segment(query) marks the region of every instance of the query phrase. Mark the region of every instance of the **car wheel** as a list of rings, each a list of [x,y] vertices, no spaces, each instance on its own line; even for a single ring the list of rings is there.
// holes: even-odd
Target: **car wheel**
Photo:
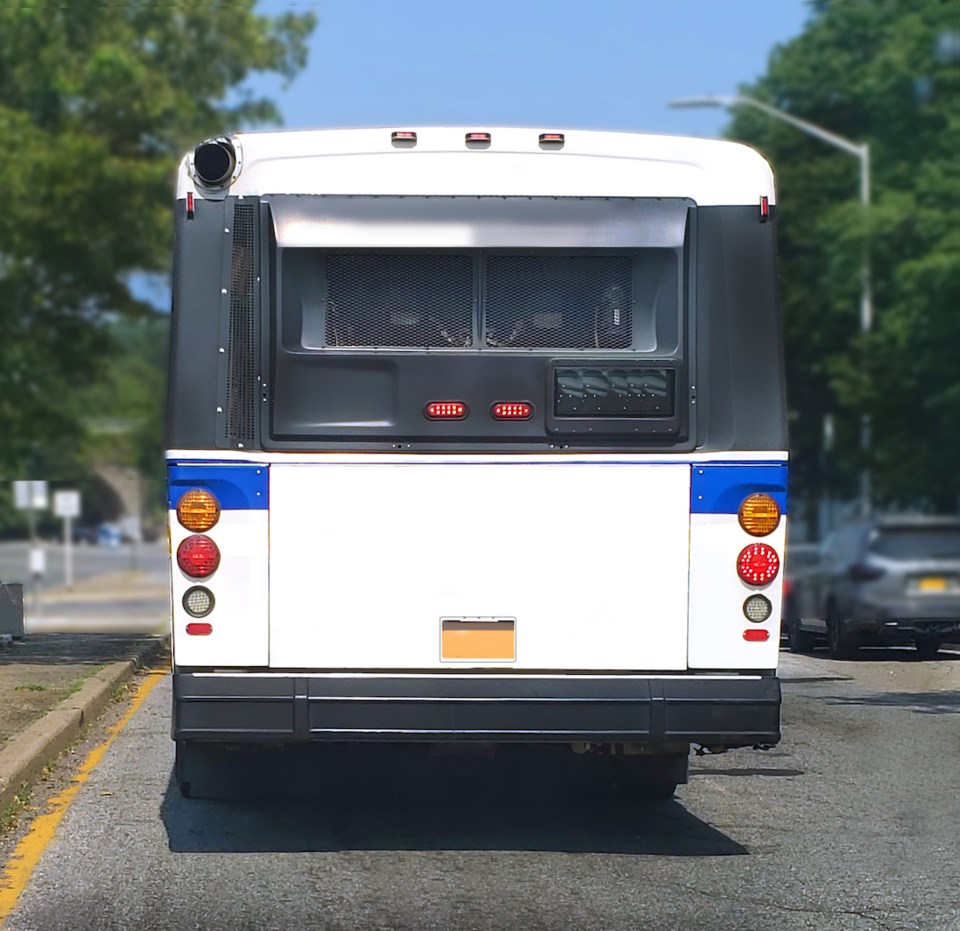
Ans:
[[[800,626],[800,619],[797,617],[790,617],[787,622],[787,636],[789,648],[792,653],[808,653],[813,651],[815,642],[815,635],[810,632],[802,630]]]
[[[836,619],[827,619],[827,636],[828,648],[831,658],[839,660],[848,660],[856,657],[859,645],[855,637],[845,630],[843,622]]]
[[[934,659],[939,652],[941,646],[941,642],[940,638],[934,635],[922,635],[915,638],[915,647],[920,659],[925,660]]]

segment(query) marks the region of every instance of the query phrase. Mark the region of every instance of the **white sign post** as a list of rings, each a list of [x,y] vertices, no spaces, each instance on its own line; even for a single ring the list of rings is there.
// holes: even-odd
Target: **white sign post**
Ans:
[[[79,490],[59,490],[54,493],[54,514],[64,520],[64,562],[65,584],[67,588],[72,588],[73,582],[72,520],[80,516],[81,512],[81,498]]]
[[[14,481],[14,504],[17,509],[26,511],[28,521],[30,541],[29,558],[29,570],[33,584],[35,610],[38,617],[42,612],[40,581],[46,569],[45,551],[37,544],[36,533],[35,511],[44,510],[49,506],[48,493],[48,485],[46,481]]]

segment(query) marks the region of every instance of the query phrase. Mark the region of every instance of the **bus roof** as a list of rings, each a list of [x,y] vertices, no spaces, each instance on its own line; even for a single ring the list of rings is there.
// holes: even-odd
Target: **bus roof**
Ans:
[[[563,142],[541,145],[541,129],[517,128],[481,128],[490,138],[478,148],[465,141],[478,127],[407,127],[240,133],[229,137],[237,151],[237,173],[227,191],[212,192],[196,186],[191,174],[192,153],[182,160],[178,177],[178,199],[190,194],[217,200],[226,194],[248,196],[287,194],[591,197],[686,197],[702,206],[756,204],[762,196],[775,203],[773,172],[764,158],[748,146],[724,140],[617,132],[558,130]],[[396,130],[415,134],[415,145],[407,138],[398,146],[392,139]]]

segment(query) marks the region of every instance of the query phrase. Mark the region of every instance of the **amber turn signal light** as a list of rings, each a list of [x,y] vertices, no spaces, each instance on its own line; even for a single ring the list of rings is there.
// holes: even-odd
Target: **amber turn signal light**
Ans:
[[[748,533],[754,536],[764,536],[773,532],[779,525],[781,514],[779,505],[773,497],[767,494],[759,493],[748,496],[741,504],[738,511],[738,519],[741,527]]]
[[[212,493],[204,489],[190,489],[182,495],[177,505],[177,516],[181,525],[192,532],[204,532],[215,526],[219,519],[220,513],[220,506],[218,501]]]

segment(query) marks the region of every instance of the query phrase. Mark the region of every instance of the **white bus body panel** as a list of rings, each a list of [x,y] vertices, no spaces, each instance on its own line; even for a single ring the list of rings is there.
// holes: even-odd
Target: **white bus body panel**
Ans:
[[[752,537],[741,528],[736,514],[709,514],[695,513],[690,515],[690,539],[689,668],[696,670],[774,670],[778,663],[781,615],[782,570],[772,584],[758,588],[744,583],[737,572],[736,558],[745,546],[760,542],[771,546],[783,558],[787,519],[782,517],[777,530],[764,537]],[[742,606],[749,595],[762,594],[772,602],[771,615],[765,623],[754,623],[747,620]],[[764,629],[770,634],[766,642],[748,642],[742,636],[747,629]]]
[[[180,542],[192,533],[180,525],[175,510],[169,512],[172,565],[172,636],[175,665],[189,667],[262,667],[268,664],[268,510],[223,510],[216,525],[208,534],[216,542],[221,553],[220,566],[209,579],[191,579],[177,565],[176,553]],[[208,588],[214,594],[215,606],[209,617],[193,618],[184,609],[182,599],[187,590],[197,585]],[[199,636],[186,634],[187,624],[194,621],[207,622],[213,626],[212,634]]]
[[[517,670],[683,670],[687,663],[687,584],[689,549],[690,464],[669,465],[567,462],[481,462],[388,464],[350,462],[270,466],[270,664],[272,668],[389,670],[460,669],[488,664],[442,663],[440,655],[441,618],[515,618]]]
[[[745,145],[723,140],[635,133],[567,130],[562,150],[542,150],[537,129],[481,127],[491,133],[491,145],[479,151],[466,148],[465,133],[478,127],[407,127],[418,133],[415,148],[397,148],[391,144],[391,129],[316,130],[236,134],[233,138],[240,169],[228,192],[241,196],[290,193],[495,196],[658,197],[689,197],[700,205],[758,204],[762,195],[775,203],[774,174],[762,155]],[[219,200],[225,193],[198,190],[190,175],[191,154],[182,159],[178,176],[178,199],[190,194]]]

